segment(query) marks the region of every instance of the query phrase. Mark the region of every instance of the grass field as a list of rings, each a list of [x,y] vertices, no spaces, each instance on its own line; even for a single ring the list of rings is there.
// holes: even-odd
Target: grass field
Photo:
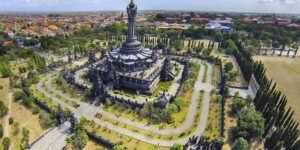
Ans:
[[[300,84],[300,59],[298,58],[279,57],[265,56],[255,56],[254,59],[257,60],[261,60],[264,64],[265,68],[268,69],[266,73],[269,79],[274,79],[281,91],[287,96],[288,100],[288,106],[293,106],[291,107],[295,110],[294,117],[299,123],[300,121],[300,109],[299,111],[300,103],[299,99],[300,93],[299,94]]]
[[[233,136],[233,132],[234,128],[236,125],[236,119],[238,118],[236,118],[230,114],[232,106],[233,100],[232,102],[232,98],[228,98],[226,101],[225,106],[225,125],[224,130],[225,128],[224,133],[225,138],[224,141],[225,143],[223,147],[223,150],[230,150],[233,142],[232,140]]]
[[[84,148],[83,150],[107,150],[109,149],[98,144],[91,140],[90,139],[87,143],[87,144]]]
[[[0,78],[0,100],[4,102],[6,105],[6,107],[8,103],[9,85],[9,78]],[[0,124],[3,125],[3,128],[6,128],[4,127],[5,125],[4,117],[2,118],[0,118]],[[1,142],[0,147],[0,149],[3,149],[2,142],[3,137],[0,141]],[[0,76],[2,76],[1,73]]]
[[[105,127],[104,127],[97,125],[93,125],[90,123],[89,122],[87,126],[86,124],[86,128],[90,131],[95,131],[95,133],[99,136],[105,137],[107,139],[114,143],[121,143],[130,150],[146,150],[155,149],[166,150],[169,148],[161,147],[157,146],[146,143],[132,138],[118,133],[110,130]],[[98,146],[94,145],[88,145],[86,146],[91,146],[91,149]]]
[[[217,98],[218,96],[218,94],[212,94],[211,97],[209,111],[207,123],[206,128],[203,134],[203,137],[205,137],[209,139],[210,140],[212,140],[218,137],[219,137],[220,123],[220,119],[221,107],[219,99]]]
[[[0,78],[0,100],[4,102],[6,105],[7,107],[8,102],[9,86],[9,78]],[[1,125],[3,122],[3,118],[1,118],[0,121]]]
[[[29,144],[43,134],[46,130],[47,129],[43,129],[40,125],[38,115],[33,115],[31,111],[27,108],[20,104],[13,101],[12,106],[11,116],[14,120],[14,122],[18,122],[20,131],[17,135],[13,135],[15,130],[13,126],[11,128],[10,138],[11,140],[11,144],[10,148],[13,149],[19,149],[19,147],[22,137],[22,128],[24,127],[30,131],[29,138]]]

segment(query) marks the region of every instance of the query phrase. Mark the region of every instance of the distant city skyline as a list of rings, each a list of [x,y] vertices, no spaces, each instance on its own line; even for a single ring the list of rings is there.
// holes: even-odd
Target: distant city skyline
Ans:
[[[232,12],[267,13],[279,13],[300,14],[300,0],[135,0],[135,3],[137,3],[140,10],[180,10],[203,11],[209,11]],[[0,11],[17,12],[34,12],[39,11],[43,12],[56,11],[94,11],[117,10],[125,10],[126,5],[129,3],[129,0],[0,0]]]

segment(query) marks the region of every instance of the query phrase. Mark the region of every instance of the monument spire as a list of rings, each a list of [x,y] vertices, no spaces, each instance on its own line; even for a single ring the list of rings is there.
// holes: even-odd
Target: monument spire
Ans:
[[[127,8],[128,20],[128,38],[132,40],[134,37],[135,39],[135,20],[137,13],[137,8],[136,4],[134,4],[133,0],[131,0],[131,1]]]
[[[125,53],[133,53],[141,51],[141,44],[138,40],[137,42],[137,38],[135,34],[135,21],[137,14],[137,5],[131,0],[127,7],[128,21],[128,32],[127,37],[128,37],[126,42],[122,44],[121,51]]]

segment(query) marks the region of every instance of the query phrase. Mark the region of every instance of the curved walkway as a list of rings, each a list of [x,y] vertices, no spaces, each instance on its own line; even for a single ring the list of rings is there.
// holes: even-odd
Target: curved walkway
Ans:
[[[50,84],[51,80],[48,80],[46,85],[49,89],[55,93],[60,95],[68,100],[75,101],[81,105],[78,109],[72,107],[68,104],[63,102],[50,94],[41,87],[42,83],[45,79],[41,80],[37,86],[39,91],[49,97],[54,101],[69,109],[74,113],[77,118],[83,116],[90,120],[94,120],[96,123],[106,127],[111,130],[131,137],[151,144],[169,147],[176,143],[184,144],[188,139],[189,137],[184,138],[176,140],[166,141],[165,140],[153,139],[150,137],[145,135],[141,135],[132,131],[119,127],[94,117],[95,113],[100,113],[109,118],[114,119],[118,121],[141,129],[164,135],[172,135],[182,133],[184,132],[192,126],[195,115],[197,110],[197,106],[200,95],[200,91],[203,90],[205,91],[204,99],[202,108],[201,117],[197,128],[193,134],[198,136],[202,134],[205,128],[208,115],[209,106],[210,92],[211,88],[207,88],[206,84],[201,83],[204,73],[204,66],[202,63],[199,75],[194,88],[195,89],[193,95],[191,104],[189,112],[183,124],[179,128],[173,129],[169,129],[161,130],[157,128],[149,126],[144,125],[124,118],[120,118],[112,114],[108,113],[97,107],[81,102],[66,95],[52,88]],[[211,71],[208,71],[207,80],[209,84],[211,81]],[[209,69],[211,67],[209,63]]]

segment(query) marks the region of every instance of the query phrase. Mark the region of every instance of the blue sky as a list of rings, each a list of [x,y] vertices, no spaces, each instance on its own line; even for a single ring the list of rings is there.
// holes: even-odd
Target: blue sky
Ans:
[[[210,11],[220,11],[243,12],[257,12],[280,13],[296,13],[300,14],[300,0],[134,0],[138,5],[140,10],[187,10]],[[87,11],[110,10],[124,10],[129,0],[0,0],[0,11]]]

